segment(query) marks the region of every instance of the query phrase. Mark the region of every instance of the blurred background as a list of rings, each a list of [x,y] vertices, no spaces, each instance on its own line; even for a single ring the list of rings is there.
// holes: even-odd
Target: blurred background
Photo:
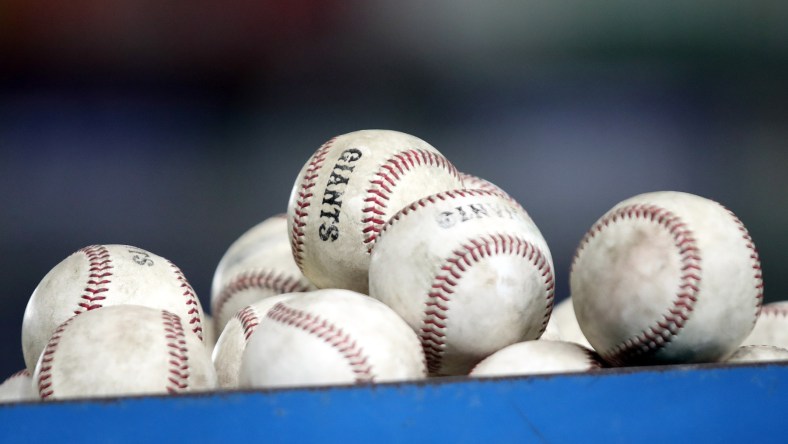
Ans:
[[[732,209],[747,225],[762,256],[767,301],[785,299],[788,282],[779,270],[788,263],[786,191],[788,187],[788,2],[695,3],[439,1],[330,0],[179,2],[140,0],[78,0],[71,2],[0,0],[0,261],[3,307],[0,311],[0,380],[23,367],[20,326],[28,298],[44,274],[73,251],[94,243],[124,243],[144,248],[172,260],[182,268],[207,308],[213,270],[230,243],[256,223],[285,209],[291,186],[301,166],[321,143],[334,135],[367,128],[394,129],[416,135],[434,145],[462,171],[484,177],[508,191],[526,207],[548,240],[555,263],[558,301],[568,296],[568,269],[574,249],[586,230],[614,204],[637,193],[679,189],[715,199]]]

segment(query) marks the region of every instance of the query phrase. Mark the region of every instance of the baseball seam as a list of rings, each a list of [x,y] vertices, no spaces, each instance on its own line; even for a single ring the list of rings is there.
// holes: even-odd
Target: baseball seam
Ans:
[[[460,173],[460,177],[464,185],[464,189],[469,190],[477,189],[504,195],[508,196],[508,194],[502,189],[496,185],[482,178],[465,173]]]
[[[754,271],[754,275],[756,294],[756,312],[753,321],[753,326],[760,314],[763,306],[763,287],[762,272],[759,255],[755,246],[752,238],[741,220],[731,211],[724,207],[742,234],[742,238],[744,239],[746,248],[750,251],[750,258],[753,262],[752,267]]]
[[[652,204],[634,204],[622,207],[607,214],[589,230],[581,241],[571,267],[570,274],[587,244],[607,227],[621,220],[630,220],[639,219],[654,222],[665,229],[673,237],[674,245],[678,250],[681,263],[681,273],[679,279],[679,290],[670,308],[662,315],[662,319],[647,327],[641,332],[629,338],[607,351],[599,351],[600,355],[607,361],[614,364],[620,364],[633,361],[644,354],[661,349],[669,343],[683,327],[693,312],[700,286],[702,272],[700,251],[693,233],[682,219],[667,209]]]
[[[77,309],[72,312],[76,315],[91,310],[103,307],[102,301],[106,299],[105,293],[109,290],[108,286],[111,282],[110,278],[113,274],[111,271],[114,267],[108,250],[102,245],[93,245],[78,250],[87,256],[89,264],[89,274],[87,283],[80,298]]]
[[[304,228],[306,224],[306,220],[313,195],[312,189],[317,183],[319,172],[336,138],[336,136],[322,145],[313,155],[309,161],[304,176],[297,185],[298,193],[298,197],[295,203],[294,212],[292,219],[292,227],[290,233],[291,248],[294,259],[300,270],[303,272],[304,243],[303,238],[305,235]]]
[[[456,190],[451,190],[434,194],[418,200],[402,208],[390,218],[388,222],[382,227],[380,232],[377,237],[379,237],[398,221],[409,214],[419,209],[438,202],[470,196],[474,197],[483,196],[496,196],[501,197],[514,204],[520,209],[523,208],[508,195],[503,195],[498,192],[478,189],[458,189]]]
[[[361,347],[346,333],[340,328],[320,317],[303,311],[291,308],[282,303],[277,303],[265,316],[274,321],[295,327],[317,337],[337,350],[349,365],[354,375],[356,383],[374,382],[374,374],[368,358]]]
[[[55,359],[55,355],[61,339],[67,327],[73,320],[76,316],[70,318],[59,326],[50,338],[42,354],[40,366],[38,374],[38,388],[40,399],[46,399],[50,397],[54,394],[54,390],[52,377],[52,373]]]
[[[162,313],[162,318],[165,334],[168,358],[168,363],[167,392],[171,394],[181,392],[189,388],[189,373],[188,350],[184,330],[180,319],[177,315],[163,310]]]
[[[251,306],[247,306],[234,315],[235,318],[239,320],[244,333],[244,338],[246,342],[255,330],[259,323],[260,322],[257,311]]]
[[[788,317],[788,304],[781,302],[764,305],[761,310],[759,316],[779,316]]]
[[[9,376],[6,380],[6,381],[16,377],[27,376],[27,377],[31,376],[30,372],[26,369],[22,369]]]
[[[603,367],[600,356],[595,352],[579,344],[574,344],[576,345],[581,348],[581,349],[585,354],[587,356],[589,365],[592,370],[601,369]]]
[[[251,289],[268,289],[272,290],[277,294],[308,291],[312,288],[310,284],[301,278],[293,276],[289,276],[283,272],[278,272],[274,270],[260,269],[243,271],[232,278],[223,286],[214,303],[212,312],[218,317],[220,317],[223,309],[229,300],[239,293]]]
[[[528,259],[544,279],[546,306],[540,329],[540,335],[544,330],[551,314],[554,296],[554,278],[549,262],[539,248],[522,238],[506,234],[493,234],[469,240],[444,261],[440,268],[441,272],[435,276],[428,294],[419,335],[425,353],[429,373],[436,374],[440,373],[446,342],[449,304],[455,288],[465,272],[476,263],[491,256],[509,254]]]
[[[193,333],[197,335],[202,342],[203,339],[202,330],[202,323],[200,313],[200,303],[193,289],[181,270],[174,263],[167,261],[175,274],[177,279],[180,283],[180,287],[183,291],[182,295],[186,298],[187,314],[189,316],[188,321]]]
[[[362,232],[364,236],[363,242],[367,247],[368,254],[372,251],[376,239],[380,234],[382,228],[387,221],[386,215],[387,203],[394,189],[403,176],[413,169],[424,166],[441,168],[446,170],[457,179],[461,180],[458,171],[445,157],[437,153],[420,149],[408,149],[395,154],[381,164],[378,170],[372,177],[369,182],[370,187],[366,190],[365,205],[362,211]]]

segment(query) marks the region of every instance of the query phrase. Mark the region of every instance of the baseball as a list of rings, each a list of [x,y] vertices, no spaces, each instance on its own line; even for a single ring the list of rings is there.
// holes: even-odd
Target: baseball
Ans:
[[[765,345],[749,345],[740,347],[728,358],[726,362],[733,363],[769,362],[780,361],[784,361],[788,360],[788,350],[783,348]]]
[[[496,352],[479,363],[470,373],[471,377],[528,375],[552,373],[581,372],[591,371],[601,368],[601,364],[597,356],[590,350],[575,343],[545,340],[527,341],[510,345]]]
[[[583,334],[578,323],[575,313],[572,298],[570,297],[559,303],[554,307],[544,335],[540,339],[552,339],[556,338],[559,340],[576,343],[592,350],[593,348]],[[552,337],[546,337],[550,331]]]
[[[219,388],[237,388],[242,357],[248,340],[256,328],[260,321],[273,306],[290,298],[292,294],[280,294],[263,299],[240,310],[227,322],[213,350],[212,357],[213,364],[217,374]]]
[[[462,179],[465,189],[478,189],[496,193],[509,197],[508,193],[507,193],[502,189],[498,186],[487,180],[470,174],[461,172],[459,177]]]
[[[237,311],[266,297],[278,294],[314,290],[315,288],[301,273],[292,256],[287,229],[287,218],[283,215],[277,215],[266,220],[248,230],[231,245],[220,261],[213,278],[211,297],[211,311],[215,319],[215,330],[220,333]]]
[[[211,352],[216,344],[217,339],[217,335],[213,318],[209,314],[205,313],[203,315],[204,319],[203,330],[203,342],[206,348]]]
[[[752,330],[762,303],[762,282],[759,258],[752,240],[744,226],[734,214],[714,201],[690,194],[678,192],[655,192],[635,196],[616,205],[593,226],[581,241],[574,258],[570,278],[570,287],[577,319],[583,333],[594,348],[606,361],[616,365],[705,362],[722,360],[732,353]]]
[[[59,399],[85,397],[127,396],[137,394],[164,394],[213,389],[216,385],[216,376],[207,349],[197,336],[187,332],[188,325],[175,314],[163,310],[133,305],[116,305],[86,312],[72,317],[56,329],[40,358],[33,374],[33,380],[42,399]]]
[[[38,400],[39,396],[33,386],[32,376],[30,372],[25,369],[13,374],[4,381],[0,386],[0,403],[7,402],[14,402]]]
[[[539,337],[544,331],[553,305],[554,283],[552,259],[545,240],[525,210],[514,201],[497,193],[480,190],[453,190],[424,198],[409,205],[392,217],[377,240],[372,254],[369,273],[370,294],[392,308],[417,332],[424,348],[430,373],[434,375],[463,375],[484,358],[507,345]]]
[[[344,288],[367,294],[369,256],[374,242],[384,223],[399,209],[415,200],[434,193],[462,187],[462,182],[454,166],[433,147],[419,138],[395,131],[381,130],[363,130],[335,137],[319,148],[303,167],[296,180],[288,203],[288,228],[294,260],[306,277],[318,288]]]
[[[74,315],[107,306],[123,304],[135,304],[172,311],[183,319],[188,332],[202,339],[203,311],[196,295],[179,268],[164,258],[139,248],[121,245],[93,245],[79,250],[56,265],[42,280],[32,294],[24,313],[22,332],[23,353],[28,370],[32,371],[48,340],[59,325]]]
[[[759,316],[751,333],[742,343],[742,345],[769,345],[788,349],[788,301],[780,301],[767,304],[763,306]]]
[[[347,290],[329,289],[297,294],[276,304],[262,317],[247,343],[243,353],[239,377],[239,386],[249,388],[366,383],[422,379],[425,375],[424,357],[417,337],[404,321],[382,303],[367,296]]]

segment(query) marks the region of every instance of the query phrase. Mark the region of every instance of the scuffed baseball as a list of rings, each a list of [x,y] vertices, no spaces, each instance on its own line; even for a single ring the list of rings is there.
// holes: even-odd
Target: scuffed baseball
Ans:
[[[319,148],[304,166],[297,177],[290,196],[288,207],[288,227],[293,255],[296,263],[308,279],[319,288],[343,288],[367,294],[369,255],[376,237],[383,225],[396,211],[413,201],[431,194],[462,187],[462,182],[455,167],[433,147],[419,138],[399,132],[386,130],[362,130],[334,137]]]
[[[209,314],[205,313],[203,315],[204,319],[203,332],[203,341],[204,345],[209,352],[210,353],[216,345],[217,335],[215,327],[213,318]]]
[[[545,329],[545,330],[539,338],[539,340],[545,340],[560,341],[562,336],[559,328],[556,322],[553,321],[553,316],[552,314]],[[555,312],[555,306],[553,310]]]
[[[47,400],[86,397],[125,396],[139,394],[172,394],[216,388],[216,376],[209,353],[200,339],[186,331],[189,326],[175,314],[154,308],[132,305],[117,305],[89,311],[73,317],[59,326],[50,339],[36,366],[33,378],[41,398]]]
[[[503,189],[489,181],[485,179],[466,173],[461,172],[460,175],[464,185],[464,188],[470,190],[474,189],[478,189],[500,194],[505,196],[510,197]]]
[[[377,240],[372,255],[369,275],[370,295],[388,305],[404,319],[419,336],[425,351],[430,373],[434,375],[463,375],[468,373],[479,361],[507,345],[539,337],[544,331],[553,305],[554,285],[552,258],[545,240],[525,210],[514,201],[499,194],[480,190],[454,190],[436,194],[412,203],[392,217]]]
[[[555,305],[553,310],[545,332],[540,339],[559,340],[576,343],[592,350],[593,348],[583,334],[578,323],[575,315],[573,302],[571,297]]]
[[[364,383],[413,380],[425,377],[424,357],[417,336],[393,311],[378,301],[364,295],[347,290],[330,289],[292,295],[289,299],[275,304],[262,318],[246,344],[239,374],[239,386],[247,388],[284,387]]]
[[[184,319],[186,331],[201,339],[204,322],[203,311],[199,300],[180,269],[168,260],[140,248],[122,245],[93,245],[77,251],[56,265],[42,280],[33,292],[25,310],[22,328],[23,353],[28,370],[32,371],[48,340],[59,325],[74,315],[102,307],[124,304],[134,304],[171,311]]]
[[[740,347],[728,358],[726,362],[733,363],[760,362],[765,362],[784,361],[788,360],[788,350],[783,348],[765,345],[749,345]]]
[[[752,331],[749,335],[742,343],[742,345],[768,345],[788,349],[788,301],[780,301],[767,304],[763,306],[757,321]]]
[[[470,373],[471,377],[528,375],[552,373],[585,372],[601,368],[601,363],[597,356],[590,350],[576,343],[546,340],[533,340],[509,345],[488,357],[478,364]]]
[[[256,328],[260,321],[273,306],[280,302],[288,300],[293,295],[288,293],[267,297],[238,311],[226,324],[213,350],[212,359],[217,375],[219,387],[226,389],[237,388],[242,358],[248,340]]]
[[[269,218],[248,230],[231,245],[220,261],[214,274],[211,295],[211,311],[214,317],[216,331],[220,334],[228,321],[237,311],[266,297],[278,294],[312,290],[316,289],[303,275],[293,259],[288,235],[286,215],[279,215]]]
[[[0,403],[9,402],[15,402],[37,400],[39,397],[36,390],[34,390],[32,376],[28,370],[25,369],[15,373],[6,379],[0,386]]]
[[[724,359],[733,352],[752,330],[762,301],[762,284],[760,264],[754,244],[745,227],[733,213],[712,200],[681,192],[657,192],[639,195],[617,204],[591,228],[578,247],[571,271],[570,286],[578,323],[589,342],[604,359],[615,365],[708,362]]]

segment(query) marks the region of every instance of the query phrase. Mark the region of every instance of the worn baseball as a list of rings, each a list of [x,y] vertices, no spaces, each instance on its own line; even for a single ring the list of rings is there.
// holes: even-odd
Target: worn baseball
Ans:
[[[0,386],[0,403],[27,401],[35,400],[39,399],[38,392],[34,390],[32,376],[29,370],[25,369],[15,373],[6,379]]]
[[[767,304],[763,306],[757,321],[752,331],[749,335],[742,343],[742,345],[768,345],[788,349],[788,301],[780,301]]]
[[[711,200],[682,192],[655,192],[636,196],[619,203],[596,222],[579,244],[571,270],[570,287],[578,323],[589,342],[604,359],[615,365],[706,362],[723,360],[733,352],[752,330],[761,307],[763,286],[759,258],[752,240],[741,221],[731,211]]]
[[[749,345],[740,347],[728,358],[726,362],[733,363],[769,362],[780,361],[788,361],[788,349],[766,345]]]
[[[578,344],[569,342],[544,340],[527,341],[510,345],[496,352],[479,363],[470,373],[471,377],[528,375],[552,373],[583,372],[596,370],[602,367],[601,362],[594,352]]]
[[[462,182],[455,167],[433,147],[419,138],[395,131],[381,130],[362,130],[335,137],[319,148],[307,162],[297,177],[288,203],[288,226],[292,251],[296,263],[308,279],[319,288],[344,288],[367,294],[369,256],[375,240],[383,225],[396,211],[413,201],[431,194],[462,187]]]
[[[214,317],[216,331],[221,333],[225,325],[239,310],[264,298],[278,294],[313,290],[316,289],[301,273],[292,256],[287,227],[287,219],[285,215],[277,215],[266,220],[253,227],[237,239],[229,248],[220,261],[213,278],[211,297],[211,311]]]
[[[116,305],[86,312],[71,318],[58,327],[50,339],[35,368],[33,380],[42,399],[124,396],[142,394],[171,394],[216,388],[216,376],[208,351],[197,336],[188,332],[188,325],[176,315],[168,311],[135,305]]]
[[[587,348],[593,349],[593,348],[583,334],[576,317],[572,300],[570,297],[555,305],[545,332],[540,339],[555,339],[579,344]]]
[[[544,238],[525,210],[513,200],[497,193],[480,190],[454,190],[429,196],[410,204],[392,217],[377,240],[372,255],[369,275],[370,295],[382,301],[400,315],[419,336],[424,349],[430,373],[434,375],[465,375],[483,358],[510,344],[537,338],[544,332],[553,305],[554,285],[552,258]]]
[[[261,320],[273,306],[290,298],[290,293],[267,297],[238,311],[226,324],[213,350],[212,359],[217,374],[218,386],[225,389],[237,388],[242,358],[247,342]]]
[[[58,326],[74,315],[106,306],[125,304],[133,304],[168,310],[184,319],[186,331],[202,340],[203,311],[197,296],[179,268],[168,260],[140,248],[122,245],[93,245],[79,250],[56,265],[42,280],[34,291],[25,310],[22,328],[22,341],[24,357],[28,370],[32,371],[48,340]]]
[[[509,195],[503,189],[489,181],[480,177],[476,176],[466,173],[461,172],[460,176],[463,182],[465,189],[478,189],[501,194],[508,197]]]
[[[239,386],[247,388],[284,387],[365,383],[412,380],[425,378],[424,357],[417,337],[404,321],[385,305],[365,295],[347,290],[328,289],[298,294],[276,304],[262,317],[247,343],[243,353],[239,377]]]
[[[216,344],[218,334],[217,336],[213,319],[209,314],[205,313],[203,315],[204,319],[203,332],[203,342],[206,348],[211,352]]]

